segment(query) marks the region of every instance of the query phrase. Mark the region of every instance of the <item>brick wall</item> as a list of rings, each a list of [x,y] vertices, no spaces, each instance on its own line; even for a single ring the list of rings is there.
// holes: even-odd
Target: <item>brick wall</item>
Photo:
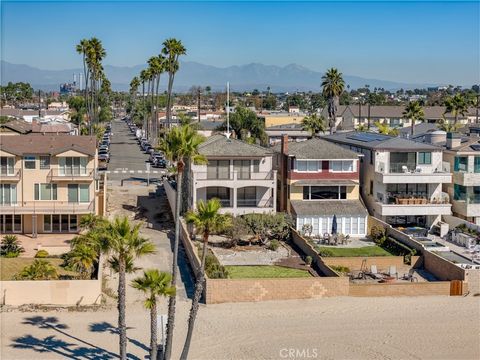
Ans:
[[[440,295],[450,295],[450,281],[440,281],[438,282],[412,283],[404,284],[350,284],[349,289],[349,296],[364,297],[398,296],[417,296]]]
[[[208,279],[206,287],[206,303],[209,304],[231,302],[254,302],[272,300],[283,300],[300,299],[319,298],[337,296],[347,296],[349,291],[349,281],[347,277],[311,277],[313,278],[277,279]]]
[[[390,266],[395,266],[398,268],[404,266],[403,256],[379,256],[377,257],[321,257],[324,263],[329,266],[345,266],[352,270],[361,270],[363,264],[363,269],[371,270],[371,265],[376,265],[379,271],[387,271]]]
[[[424,268],[438,279],[443,281],[452,280],[465,280],[465,270],[461,268],[447,260],[433,253],[428,251],[424,251]]]

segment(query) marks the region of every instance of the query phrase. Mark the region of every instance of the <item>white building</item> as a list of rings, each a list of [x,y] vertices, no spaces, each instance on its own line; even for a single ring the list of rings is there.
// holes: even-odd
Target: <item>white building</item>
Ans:
[[[373,133],[364,133],[351,131],[328,136],[324,138],[364,155],[360,167],[360,180],[362,197],[372,215],[385,221],[393,226],[400,227],[418,226],[428,228],[440,221],[442,215],[451,215],[451,206],[448,194],[442,191],[442,184],[452,182],[452,177],[449,164],[443,160],[442,148],[440,147],[399,137],[395,137]]]

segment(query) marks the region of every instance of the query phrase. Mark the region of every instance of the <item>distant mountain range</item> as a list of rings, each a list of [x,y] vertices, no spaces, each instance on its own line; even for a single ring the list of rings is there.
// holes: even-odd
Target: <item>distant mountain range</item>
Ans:
[[[175,79],[175,91],[186,91],[193,85],[210,86],[214,90],[224,89],[227,81],[229,81],[233,90],[241,91],[255,89],[264,90],[269,86],[272,92],[299,91],[319,91],[323,73],[311,70],[296,64],[291,64],[284,67],[254,63],[238,66],[231,66],[223,68],[187,61],[183,61]],[[58,90],[61,83],[72,82],[74,74],[82,73],[83,69],[43,70],[27,65],[17,64],[1,61],[1,74],[2,84],[9,82],[29,82],[35,89]],[[371,88],[378,87],[393,90],[401,88],[406,89],[436,86],[435,84],[412,84],[376,79],[369,79],[356,76],[344,75],[345,82],[353,89],[369,84]],[[146,65],[139,65],[128,67],[105,65],[105,71],[115,90],[128,90],[131,79],[143,69]],[[164,85],[167,77],[163,76],[162,82]]]

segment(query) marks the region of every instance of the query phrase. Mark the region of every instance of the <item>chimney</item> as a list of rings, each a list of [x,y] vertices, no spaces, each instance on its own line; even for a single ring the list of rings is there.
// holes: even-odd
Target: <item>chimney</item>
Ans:
[[[447,134],[445,131],[439,130],[437,130],[426,134],[425,137],[426,142],[430,143],[434,145],[441,145],[445,143]]]
[[[282,155],[287,155],[288,153],[288,135],[286,134],[282,134],[281,143],[281,151]]]
[[[450,132],[448,132],[447,135],[446,148],[448,149],[452,149],[460,146],[461,144],[461,138],[457,137],[454,136],[454,133]]]

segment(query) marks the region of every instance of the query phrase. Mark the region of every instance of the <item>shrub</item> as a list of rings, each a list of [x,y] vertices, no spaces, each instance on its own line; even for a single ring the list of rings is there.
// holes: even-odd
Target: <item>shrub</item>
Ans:
[[[244,218],[237,216],[232,219],[231,226],[225,231],[225,235],[229,237],[231,239],[235,241],[241,240],[243,238],[249,234],[249,228]]]
[[[387,238],[386,232],[384,228],[380,226],[373,226],[371,230],[370,235],[372,239],[376,244],[380,246],[384,243]]]
[[[264,242],[268,239],[287,240],[290,235],[290,228],[293,223],[291,217],[284,213],[278,213],[274,214],[247,214],[243,216],[250,233],[254,235],[259,241]]]
[[[318,249],[320,250],[318,251],[320,256],[327,257],[331,257],[335,254],[332,251],[332,250],[324,248],[320,248],[322,249]]]
[[[20,280],[47,280],[58,279],[58,274],[57,270],[54,265],[47,261],[43,260],[37,259],[32,264],[25,267],[20,273],[15,276],[15,279]]]
[[[415,255],[417,253],[415,249],[409,247],[391,237],[389,237],[383,242],[384,243],[380,246],[394,255],[399,256],[404,256],[405,260],[406,264],[411,262],[411,256]]]
[[[276,251],[279,248],[280,244],[278,240],[271,240],[270,243],[269,243],[267,248],[272,251]]]
[[[223,279],[228,278],[228,272],[225,267],[221,265],[215,255],[210,252],[211,253],[207,253],[205,261],[205,271],[208,277],[212,279]]]
[[[0,255],[3,256],[7,257],[7,255],[9,255],[8,257],[17,257],[20,253],[25,251],[21,244],[16,235],[5,235],[1,241],[0,250]]]
[[[312,264],[313,258],[311,256],[307,256],[305,259],[305,261],[306,265],[311,266]]]
[[[19,253],[17,252],[8,252],[3,256],[6,258],[15,258],[19,256]]]
[[[49,256],[49,253],[45,250],[42,249],[38,251],[37,252],[35,256],[35,258],[45,258]]]
[[[342,275],[350,273],[350,269],[348,267],[340,265],[336,265],[334,266],[330,266],[333,270]]]
[[[312,224],[307,224],[309,223],[302,225],[302,233],[309,237],[310,237],[312,232],[313,232],[313,228]]]

